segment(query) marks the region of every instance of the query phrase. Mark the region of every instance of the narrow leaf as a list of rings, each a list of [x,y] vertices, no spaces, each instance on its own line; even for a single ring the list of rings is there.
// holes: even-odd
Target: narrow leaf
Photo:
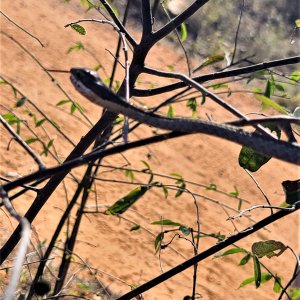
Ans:
[[[132,227],[131,226],[130,231],[136,231],[140,229],[142,227],[140,225],[136,225]]]
[[[250,277],[246,279],[240,284],[239,288],[243,287],[253,282],[254,282],[255,278],[254,277]]]
[[[28,145],[37,141],[38,141],[38,138],[30,138],[28,139],[24,142]]]
[[[56,105],[56,106],[60,106],[65,104],[71,102],[70,100],[66,99],[62,100],[60,100]]]
[[[104,214],[109,215],[121,214],[123,213],[129,208],[147,192],[151,187],[152,186],[139,186],[133,190],[128,194],[116,202],[104,212]]]
[[[71,28],[77,32],[82,35],[85,35],[86,34],[86,30],[81,25],[77,24],[73,24],[72,23]]]
[[[281,289],[281,278],[278,276],[277,275],[274,279],[274,283],[273,290],[275,293],[280,293]]]
[[[164,233],[162,232],[160,233],[156,236],[156,237],[154,241],[154,245],[156,252],[156,254],[159,249],[162,241],[164,237]]]
[[[223,60],[224,60],[225,56],[224,54],[219,54],[221,55],[216,55],[208,57],[196,68],[195,68],[194,72],[195,72],[207,66]]]
[[[26,97],[23,97],[19,99],[16,103],[15,107],[20,107],[24,105],[27,99]]]
[[[181,23],[181,34],[180,41],[183,42],[185,41],[188,35],[187,33],[187,29],[185,23]]]
[[[175,222],[171,220],[167,219],[162,219],[164,220],[155,221],[150,224],[154,225],[158,225],[173,226],[183,226],[183,225],[177,222]]]
[[[271,107],[277,111],[283,114],[288,114],[288,111],[283,107],[274,101],[267,97],[263,95],[256,95],[256,98],[261,101],[263,109]]]
[[[233,248],[226,251],[222,253],[217,254],[213,257],[217,258],[233,254],[240,253],[245,253],[246,251],[245,249],[238,247],[234,248]]]
[[[167,198],[168,196],[168,188],[167,187],[163,185],[162,188],[164,193],[164,197]]]
[[[257,289],[260,285],[261,283],[261,270],[259,260],[257,256],[255,254],[253,257],[254,269],[254,271],[255,285]]]
[[[128,169],[129,170],[125,170],[125,176],[129,178],[132,183],[134,180],[134,175],[133,171]]]
[[[47,120],[44,118],[36,122],[35,127],[39,127]]]
[[[172,105],[170,105],[168,109],[167,116],[169,118],[173,118],[174,116],[174,110]]]
[[[206,186],[206,190],[216,190],[217,188],[216,184],[212,184],[214,183],[210,184],[207,188]]]
[[[198,106],[196,98],[192,98],[188,100],[186,106],[192,110],[192,116],[194,117],[196,115],[197,111],[197,106]]]
[[[249,253],[247,254],[245,254],[247,255],[243,257],[240,262],[239,265],[244,265],[248,263],[251,257],[251,254]]]
[[[77,42],[76,44],[75,42],[75,45],[70,47],[67,51],[67,53],[69,53],[73,51],[79,51],[83,49],[84,49],[84,47],[82,43],[81,42]]]
[[[185,190],[186,186],[186,183],[183,181],[182,181],[177,192],[176,191],[175,198],[176,198],[182,195],[182,194]]]
[[[292,82],[296,82],[300,81],[300,70],[295,70],[289,77],[289,78]]]

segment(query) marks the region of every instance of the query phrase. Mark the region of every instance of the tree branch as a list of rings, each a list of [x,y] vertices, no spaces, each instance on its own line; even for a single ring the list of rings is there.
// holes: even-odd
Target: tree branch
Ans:
[[[295,64],[300,62],[300,56],[291,57],[267,62],[264,62],[249,66],[230,70],[212,73],[196,77],[192,79],[199,83],[203,83],[207,81],[230,77],[237,76],[250,73],[261,70],[267,69],[272,67],[283,66],[291,64]],[[183,82],[176,83],[157,88],[145,90],[135,89],[132,90],[132,96],[146,97],[161,94],[167,92],[173,91],[180,88],[187,86],[187,84]]]
[[[178,274],[192,266],[209,257],[210,257],[228,246],[238,241],[243,239],[257,231],[274,222],[296,211],[300,208],[300,204],[299,202],[293,211],[285,211],[283,210],[271,215],[247,228],[243,231],[235,235],[231,236],[225,240],[220,242],[212,247],[202,252],[197,255],[166,272],[147,282],[139,286],[135,289],[120,297],[116,300],[128,300],[141,294],[163,282]]]

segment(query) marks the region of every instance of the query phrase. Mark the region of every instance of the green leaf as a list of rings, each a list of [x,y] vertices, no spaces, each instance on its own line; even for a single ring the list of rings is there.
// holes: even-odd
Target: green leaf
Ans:
[[[73,24],[72,23],[71,28],[77,32],[82,35],[85,35],[86,34],[86,30],[81,25],[77,24]]]
[[[254,277],[250,277],[246,279],[240,284],[239,288],[243,287],[253,282],[254,282],[255,278]]]
[[[284,86],[282,84],[276,83],[275,82],[274,87],[275,89],[283,93],[285,93],[286,92]]]
[[[188,100],[186,106],[192,110],[192,115],[194,118],[197,112],[197,106],[198,106],[196,98],[192,98]]]
[[[176,193],[175,195],[175,199],[176,198],[182,195],[182,194],[185,190],[186,186],[186,182],[185,184],[184,180],[180,179],[182,180],[179,180],[176,182],[180,183],[179,188]]]
[[[251,257],[251,254],[249,253],[247,253],[241,260],[239,264],[240,265],[244,265],[248,263]]]
[[[260,241],[252,244],[252,253],[259,258],[266,256],[269,258],[273,257],[274,256],[279,256],[288,248],[282,242],[273,240],[269,240],[265,241]],[[275,251],[280,251],[276,253]]]
[[[151,187],[152,186],[139,186],[133,190],[128,194],[116,202],[104,212],[104,214],[109,215],[121,214],[123,213],[129,208],[147,192]]]
[[[9,125],[13,125],[16,124],[16,133],[19,134],[20,134],[20,125],[22,121],[21,119],[20,119],[12,113],[8,113],[0,115],[6,120]]]
[[[261,270],[259,260],[257,256],[255,254],[253,257],[254,269],[254,271],[255,285],[257,289],[260,285],[261,283]]]
[[[281,289],[281,281],[282,281],[280,277],[278,276],[277,275],[274,279],[274,283],[273,290],[275,293],[280,293]]]
[[[167,69],[168,67],[169,71],[174,72],[175,71],[175,67],[172,65],[167,65]]]
[[[299,82],[300,80],[300,70],[295,70],[289,77],[289,78],[293,83],[295,82]]]
[[[71,101],[67,99],[62,99],[64,100],[60,100],[56,105],[56,106],[60,106],[65,104],[71,102]]]
[[[253,149],[243,146],[240,152],[239,157],[239,165],[243,168],[248,170],[252,172],[256,172],[258,170],[271,159],[271,157],[265,156],[258,153],[253,150]]]
[[[217,188],[216,184],[212,184],[214,183],[210,184],[207,188],[206,186],[206,190],[217,190]]]
[[[234,248],[233,248],[226,251],[222,253],[217,254],[213,257],[217,258],[233,254],[240,253],[245,253],[246,251],[245,249],[238,247]]]
[[[218,54],[220,55],[216,55],[208,57],[205,59],[204,60],[197,68],[195,68],[194,72],[195,72],[207,66],[223,60],[224,60],[225,56],[224,54]]]
[[[174,172],[170,174],[171,176],[176,177],[180,179],[182,179],[182,175],[178,173],[176,173]]]
[[[126,171],[125,169],[125,176],[129,178],[132,183],[134,180],[134,174],[132,170],[127,169]]]
[[[179,230],[186,236],[188,236],[191,232],[191,228],[189,227],[183,226],[183,225],[179,227]]]
[[[174,116],[174,112],[173,107],[171,104],[168,109],[167,116],[169,118],[173,118]]]
[[[136,231],[140,229],[142,227],[140,225],[136,225],[132,227],[131,226],[130,231]]]
[[[283,107],[274,101],[270,99],[270,98],[263,95],[256,95],[256,98],[261,101],[263,109],[271,107],[277,111],[283,114],[288,114],[288,111]]]
[[[101,67],[102,69],[102,65],[100,64],[96,64],[93,68],[93,70],[98,71]]]
[[[20,107],[24,105],[27,99],[26,97],[23,97],[19,99],[16,103],[15,107]]]
[[[171,220],[167,219],[162,219],[164,220],[155,221],[150,224],[155,225],[173,226],[184,226],[181,223],[175,222]]]
[[[272,274],[268,273],[261,273],[261,284],[263,284],[267,282],[273,278]]]
[[[223,83],[219,84],[216,84],[210,87],[215,90],[217,89],[224,88],[228,88],[228,85]]]
[[[59,129],[60,127],[59,126],[56,122],[52,120],[48,120],[55,128]]]
[[[271,279],[272,277],[273,276],[269,273],[262,273],[261,276],[261,283],[265,283]],[[246,279],[240,284],[239,288],[244,287],[244,286],[249,284],[255,281],[255,277],[250,277]]]
[[[71,114],[73,114],[75,111],[76,110],[80,111],[82,113],[84,112],[84,108],[77,102],[73,102],[70,109]]]
[[[299,300],[300,298],[300,288],[294,287],[295,288],[291,288],[288,294],[289,294],[289,295],[292,299],[293,300]]]
[[[269,80],[267,80],[266,88],[265,91],[264,96],[268,98],[270,98],[273,93],[273,83]]]
[[[293,181],[288,180],[282,182],[283,189],[285,193],[286,198],[285,201],[288,204],[292,205],[298,201],[300,200],[300,179]]]
[[[185,41],[188,35],[187,33],[187,29],[185,24],[183,23],[181,23],[180,28],[181,28],[181,32],[180,41],[183,42]]]
[[[166,186],[162,185],[162,188],[164,193],[164,197],[167,198],[168,196],[168,188]]]
[[[155,251],[156,254],[159,249],[161,245],[161,243],[164,237],[164,233],[162,232],[160,232],[156,237],[154,241],[154,245],[156,253]]]
[[[44,118],[36,122],[35,127],[39,127],[47,120]]]
[[[234,186],[234,190],[236,190],[234,192],[230,192],[229,195],[236,198],[237,197],[239,196],[239,192],[236,186]]]
[[[296,27],[299,28],[300,28],[300,19],[296,19],[295,22]]]
[[[30,138],[26,140],[25,139],[25,143],[28,145],[37,141],[38,141],[38,138]]]
[[[256,172],[259,169],[271,159],[271,157],[263,155],[259,153],[254,151],[253,149],[243,146],[240,152],[239,158],[239,162],[240,166],[252,172]],[[272,133],[273,132],[275,131],[278,138],[279,140],[281,136],[281,132],[280,128],[275,125],[271,124],[265,124],[264,127],[270,129]],[[254,133],[258,133],[258,129],[257,131],[256,129]]]
[[[84,47],[82,43],[81,42],[77,42],[76,44],[75,42],[75,45],[70,47],[67,51],[68,54],[73,51],[79,51],[84,49]]]
[[[49,150],[53,144],[54,140],[55,139],[51,139],[47,144],[48,145],[43,144],[44,149],[41,153],[41,155],[43,155],[48,156]]]

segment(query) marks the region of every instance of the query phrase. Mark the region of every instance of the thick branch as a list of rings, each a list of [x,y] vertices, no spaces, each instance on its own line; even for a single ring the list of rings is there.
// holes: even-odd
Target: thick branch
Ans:
[[[162,28],[154,33],[152,39],[152,43],[154,44],[169,34],[191,16],[198,11],[199,7],[200,8],[210,0],[197,0],[179,15],[172,20]]]
[[[142,40],[146,39],[151,35],[152,31],[152,16],[150,4],[150,0],[142,0],[141,6],[142,12],[143,27]]]
[[[212,73],[192,78],[197,82],[200,83],[208,82],[206,81],[212,80],[231,77],[238,76],[273,67],[282,66],[291,64],[295,64],[300,62],[300,56],[296,56],[272,61],[259,63],[257,64],[245,67],[224,71]],[[164,93],[167,92],[173,91],[180,88],[187,86],[187,84],[183,82],[180,82],[153,89],[144,90],[134,89],[132,92],[132,96],[146,97]]]
[[[122,23],[115,14],[113,10],[107,2],[106,0],[99,0],[105,8],[113,20],[116,25],[120,30],[120,32],[124,33],[126,38],[131,45],[135,48],[137,45],[136,41],[134,39],[129,33],[123,25]]]

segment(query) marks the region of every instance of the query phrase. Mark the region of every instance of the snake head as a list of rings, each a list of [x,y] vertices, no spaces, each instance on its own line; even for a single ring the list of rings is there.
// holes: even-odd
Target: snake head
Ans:
[[[117,96],[111,89],[104,84],[96,72],[96,71],[86,68],[72,68],[70,71],[71,74],[70,79],[75,88],[84,96],[93,102],[98,103],[99,97],[107,99],[113,99]]]
[[[73,84],[77,82],[80,82],[87,86],[93,83],[95,84],[97,83],[98,85],[100,81],[102,84],[102,82],[96,71],[86,68],[81,68],[77,67],[79,68],[71,68],[70,73],[71,73],[71,77],[70,78]]]

